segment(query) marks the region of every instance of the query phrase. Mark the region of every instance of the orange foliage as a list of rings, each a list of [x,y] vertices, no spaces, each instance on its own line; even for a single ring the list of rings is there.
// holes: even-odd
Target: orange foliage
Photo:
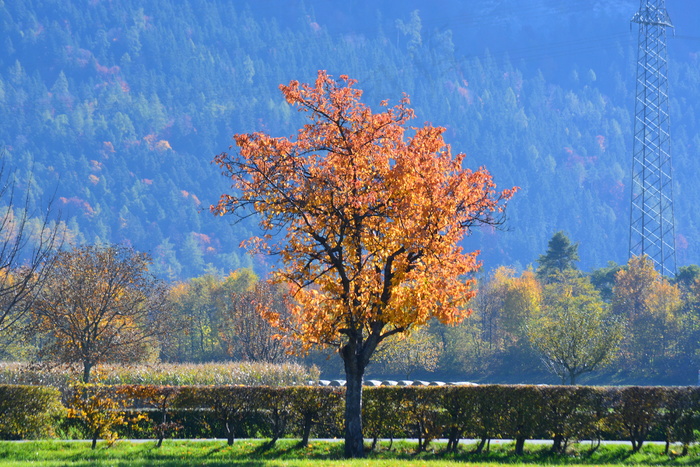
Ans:
[[[201,245],[206,245],[211,243],[211,237],[207,235],[202,233],[192,232],[192,234],[195,238],[200,244]]]
[[[130,91],[130,87],[127,82],[122,79],[118,77],[117,80],[118,83],[123,93],[128,94]]]
[[[681,291],[677,285],[673,285],[656,270],[652,261],[647,255],[631,257],[626,268],[621,270],[616,274],[612,307],[614,313],[625,318],[627,322],[627,332],[622,347],[627,368],[637,365],[641,368],[653,366],[657,358],[675,355],[682,352],[677,345],[680,314],[682,306]]]
[[[596,138],[596,140],[601,151],[601,152],[605,152],[607,145],[605,136],[601,135],[597,135]]]
[[[275,281],[292,283],[295,302],[291,320],[283,330],[307,346],[314,344],[343,346],[346,342],[366,342],[367,358],[382,339],[435,318],[448,325],[458,323],[469,314],[467,304],[476,293],[469,275],[478,269],[477,252],[464,252],[459,244],[473,225],[496,222],[491,213],[499,213],[516,188],[498,192],[490,174],[484,168],[474,171],[462,168],[463,154],[454,156],[442,136],[445,128],[427,126],[408,130],[405,123],[415,115],[406,96],[394,108],[382,101],[383,113],[374,113],[360,101],[362,92],[354,87],[356,81],[342,75],[338,82],[321,70],[314,85],[301,85],[295,81],[280,87],[288,103],[309,114],[310,123],[299,130],[295,139],[275,138],[261,132],[235,135],[238,155],[221,154],[214,160],[233,183],[234,195],[224,194],[212,211],[217,214],[233,213],[245,217],[245,208],[252,208],[262,216],[261,228],[272,231],[282,228],[286,234],[283,241],[274,245],[267,239],[254,239],[248,244],[258,252],[279,254],[283,265],[273,273]]]
[[[149,145],[149,149],[152,150],[154,149],[154,145],[156,141],[157,136],[153,134],[148,134],[143,138],[147,143]]]
[[[115,75],[119,73],[120,71],[120,67],[115,65],[116,66],[108,67],[104,66],[95,61],[95,64],[96,70],[99,74],[104,75]]]
[[[149,150],[154,151],[163,152],[168,150],[172,150],[172,148],[167,140],[157,140],[157,136],[154,134],[149,134],[143,138],[149,146]]]
[[[116,151],[112,142],[108,141],[104,141],[103,144],[102,150],[100,152],[104,159],[105,158],[109,158],[109,154],[114,154]]]
[[[168,150],[172,150],[172,148],[167,140],[159,140],[155,145],[155,150],[159,152],[163,152]]]
[[[93,207],[86,201],[80,198],[76,197],[72,197],[68,198],[64,197],[60,197],[59,199],[61,203],[66,204],[75,205],[82,209],[84,214],[89,217],[95,216],[95,211]]]

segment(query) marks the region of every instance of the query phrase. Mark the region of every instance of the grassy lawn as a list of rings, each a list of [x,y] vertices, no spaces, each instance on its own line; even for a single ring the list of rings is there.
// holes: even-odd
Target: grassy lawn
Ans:
[[[467,445],[457,454],[445,454],[441,452],[444,447],[436,443],[434,451],[415,454],[415,444],[397,441],[389,451],[388,444],[382,445],[366,459],[349,461],[342,459],[343,443],[325,442],[314,442],[307,448],[298,448],[292,440],[279,441],[272,449],[263,449],[264,441],[239,440],[231,448],[223,441],[190,441],[166,440],[161,448],[156,448],[154,442],[135,443],[121,440],[110,448],[102,441],[93,452],[88,442],[46,441],[24,442],[0,442],[0,466],[188,466],[192,465],[215,466],[233,465],[250,466],[385,466],[396,465],[398,461],[403,466],[478,465],[567,465],[667,465],[671,466],[700,465],[700,450],[694,446],[689,456],[681,457],[676,454],[665,457],[662,446],[654,445],[645,446],[640,453],[632,454],[629,445],[613,445],[603,446],[593,453],[588,452],[588,445],[577,446],[567,456],[550,454],[548,445],[526,445],[526,454],[520,458],[512,455],[512,445],[493,445],[490,453],[479,455],[470,453],[471,448]]]

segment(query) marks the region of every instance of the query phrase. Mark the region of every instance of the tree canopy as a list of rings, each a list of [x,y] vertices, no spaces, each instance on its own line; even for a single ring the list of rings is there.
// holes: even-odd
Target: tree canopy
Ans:
[[[572,244],[566,233],[558,230],[548,242],[548,248],[546,253],[539,256],[537,272],[538,278],[545,281],[551,280],[558,274],[570,269],[576,269],[575,262],[579,261],[578,248],[578,243]]]
[[[611,315],[599,292],[592,286],[589,279],[569,270],[559,281],[551,283],[544,288],[544,299],[541,307],[528,321],[528,335],[534,347],[540,352],[542,360],[550,371],[559,376],[564,384],[576,384],[578,377],[586,373],[591,372],[611,362],[623,336],[624,320]]]
[[[83,381],[88,382],[92,368],[97,364],[111,362],[129,363],[142,360],[157,343],[155,337],[173,324],[165,313],[168,309],[166,285],[148,273],[149,257],[124,246],[94,246],[88,245],[57,253],[53,271],[32,309],[38,329],[44,332],[47,339],[41,350],[46,358],[66,363],[77,363],[83,365]]]

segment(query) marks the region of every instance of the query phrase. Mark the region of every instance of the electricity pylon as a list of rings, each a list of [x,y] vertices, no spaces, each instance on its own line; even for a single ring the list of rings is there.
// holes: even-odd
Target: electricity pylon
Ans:
[[[665,7],[665,0],[641,0],[640,9],[630,21],[639,24],[633,153],[631,209],[630,220],[630,256],[647,255],[662,275],[669,276],[676,273],[675,233],[673,205],[669,110],[667,68],[666,27],[674,28]]]

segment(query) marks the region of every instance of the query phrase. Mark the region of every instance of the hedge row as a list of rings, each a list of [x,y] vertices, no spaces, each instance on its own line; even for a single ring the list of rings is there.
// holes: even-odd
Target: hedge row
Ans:
[[[634,451],[638,451],[650,434],[668,443],[677,442],[683,443],[684,453],[695,438],[695,430],[700,429],[700,387],[601,387],[569,386],[484,385],[440,387],[374,388],[365,392],[365,434],[371,437],[392,437],[396,433],[406,433],[419,440],[419,449],[425,449],[432,439],[444,438],[448,439],[448,449],[456,449],[459,439],[474,438],[480,440],[476,448],[480,452],[492,438],[515,439],[515,452],[522,455],[525,439],[553,439],[553,451],[563,452],[570,440],[588,440],[617,439],[630,440]]]
[[[448,449],[455,450],[461,438],[479,438],[476,450],[483,450],[493,438],[516,439],[516,452],[521,453],[526,439],[548,438],[553,440],[553,451],[563,451],[570,440],[626,439],[632,443],[632,449],[637,451],[650,436],[668,443],[679,442],[687,449],[700,429],[700,387],[622,387],[482,385],[477,386],[409,387],[374,387],[365,389],[363,413],[365,436],[372,438],[418,438],[420,449],[426,449],[432,439],[447,438]],[[96,397],[119,400],[124,411],[141,414],[138,422],[120,430],[120,435],[131,437],[224,437],[232,444],[236,437],[266,437],[273,443],[280,437],[293,436],[301,438],[304,445],[312,434],[319,437],[341,436],[344,388],[299,386],[281,388],[236,386],[127,386],[106,386]],[[0,386],[0,436],[7,438],[30,437],[50,434],[48,419],[61,411],[57,391],[41,387]]]
[[[49,387],[39,386],[0,385],[0,439],[8,439],[12,440],[51,437],[54,433],[55,421],[66,412],[61,402],[61,394],[57,389]]]

